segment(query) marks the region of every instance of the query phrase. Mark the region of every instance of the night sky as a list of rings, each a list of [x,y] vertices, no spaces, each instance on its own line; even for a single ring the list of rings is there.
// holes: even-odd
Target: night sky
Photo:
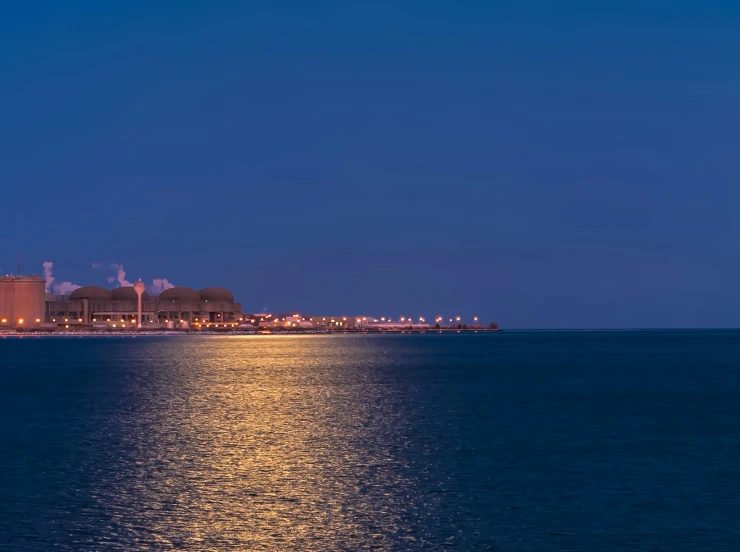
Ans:
[[[162,278],[188,287],[222,286],[233,290],[246,311],[296,310],[317,315],[476,315],[508,327],[740,327],[740,2],[657,1],[581,2],[548,1],[180,2],[5,2],[0,17],[0,270],[14,271],[16,249],[21,248],[22,272],[41,273],[43,261],[53,261],[55,281],[108,286],[113,270],[93,269],[92,263],[123,264],[128,280]]]

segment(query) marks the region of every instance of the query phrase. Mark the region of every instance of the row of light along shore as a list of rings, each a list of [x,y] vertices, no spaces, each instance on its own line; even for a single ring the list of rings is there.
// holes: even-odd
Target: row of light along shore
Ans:
[[[171,287],[154,296],[147,293],[145,284],[140,280],[131,286],[108,289],[96,286],[79,287],[66,295],[55,295],[48,292],[43,278],[37,275],[17,276],[0,276],[0,330],[28,331],[91,330],[123,331],[146,330],[291,331],[311,330],[346,331],[453,329],[498,330],[496,323],[481,324],[476,316],[468,321],[459,316],[447,317],[439,316],[430,321],[422,317],[327,316],[303,315],[298,313],[258,314],[245,314],[230,291],[215,286],[198,290],[185,287]]]

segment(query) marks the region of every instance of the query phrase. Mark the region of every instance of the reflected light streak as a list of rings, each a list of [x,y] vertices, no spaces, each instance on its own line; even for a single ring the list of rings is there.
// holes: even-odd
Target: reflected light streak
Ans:
[[[145,360],[158,369],[147,372],[147,379],[132,378],[122,395],[129,406],[118,419],[122,454],[114,481],[101,481],[97,496],[108,508],[119,533],[144,545],[190,549],[330,550],[338,542],[342,550],[362,550],[369,539],[383,550],[402,537],[411,545],[422,537],[414,534],[409,515],[424,501],[433,505],[435,497],[420,497],[413,481],[406,478],[402,451],[408,441],[409,416],[405,402],[380,380],[384,371],[370,368],[393,362],[369,341],[346,349],[330,336],[293,336],[227,337],[208,340],[150,342]]]

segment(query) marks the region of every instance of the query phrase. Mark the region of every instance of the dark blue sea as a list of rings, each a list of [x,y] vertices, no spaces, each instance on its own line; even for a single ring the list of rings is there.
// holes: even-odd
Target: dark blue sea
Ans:
[[[257,336],[0,338],[0,551],[21,551],[440,550],[560,551],[740,551],[740,331],[665,332],[507,332],[483,334]]]

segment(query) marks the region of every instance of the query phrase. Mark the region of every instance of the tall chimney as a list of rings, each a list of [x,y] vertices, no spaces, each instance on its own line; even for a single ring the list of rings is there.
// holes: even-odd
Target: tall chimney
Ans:
[[[137,294],[138,298],[137,326],[140,330],[142,327],[142,295],[146,289],[146,286],[140,278],[134,285],[134,289]]]

